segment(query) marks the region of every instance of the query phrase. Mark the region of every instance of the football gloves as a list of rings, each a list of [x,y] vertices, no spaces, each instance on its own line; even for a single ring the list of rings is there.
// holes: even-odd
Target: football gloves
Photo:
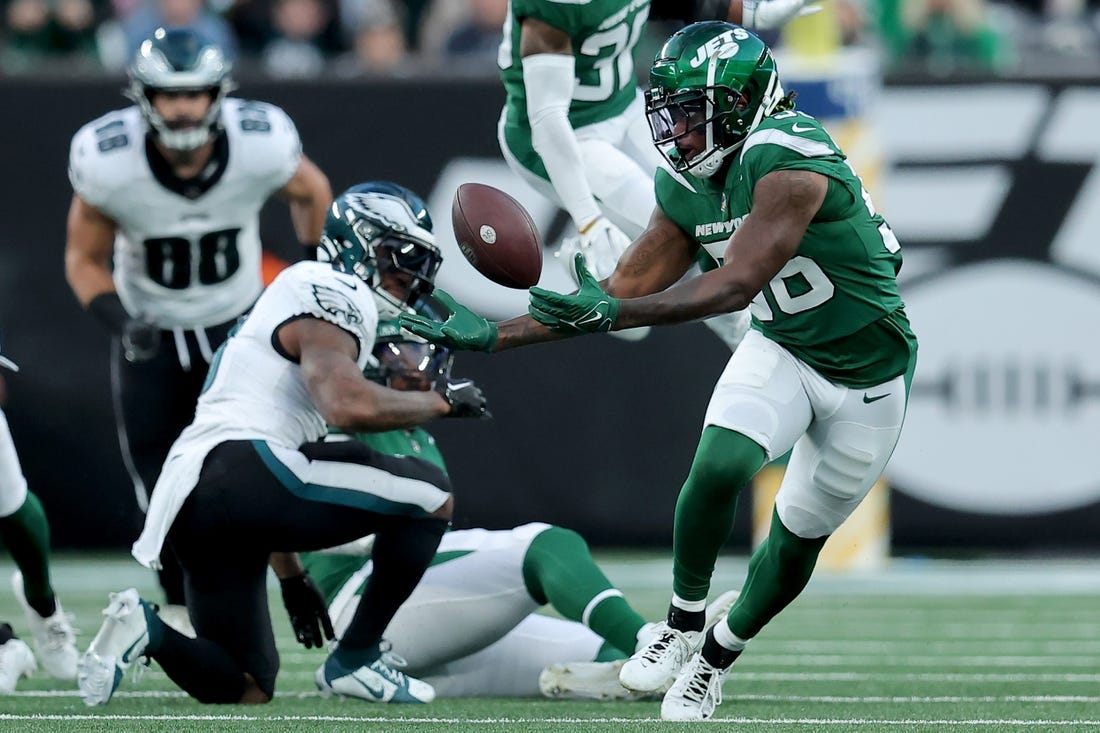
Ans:
[[[598,281],[586,267],[584,255],[579,252],[574,255],[573,265],[580,288],[575,294],[562,294],[536,287],[530,288],[529,314],[537,321],[556,333],[575,335],[587,333],[604,332],[612,330],[617,317],[620,305],[619,299],[610,296],[602,290]]]
[[[121,335],[121,342],[124,356],[130,363],[138,363],[150,360],[157,354],[159,348],[161,332],[160,328],[143,320],[131,318],[124,323]]]
[[[819,0],[743,0],[742,7],[742,26],[757,31],[778,29],[796,17],[814,14],[822,10]]]
[[[323,648],[326,639],[331,640],[335,637],[334,630],[327,609],[324,597],[314,580],[307,573],[279,580],[284,603],[297,641],[307,648]]]
[[[454,350],[492,351],[497,339],[497,328],[495,324],[478,315],[456,301],[445,291],[436,289],[433,296],[451,313],[445,321],[441,322],[428,317],[406,313],[401,314],[400,323],[402,328],[428,341],[440,344]]]
[[[631,239],[602,214],[585,226],[577,236],[564,239],[555,257],[561,259],[578,285],[572,265],[572,260],[577,253],[583,254],[589,268],[596,276],[597,281],[605,279],[613,273],[621,256],[631,243]]]
[[[451,411],[444,417],[486,419],[492,418],[487,408],[487,401],[481,390],[471,379],[446,379],[437,384],[436,389],[451,406]]]

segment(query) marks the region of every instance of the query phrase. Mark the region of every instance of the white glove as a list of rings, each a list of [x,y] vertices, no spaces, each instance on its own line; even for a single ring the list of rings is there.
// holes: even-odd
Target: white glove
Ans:
[[[619,259],[631,243],[631,239],[604,216],[600,215],[583,227],[577,236],[564,239],[559,249],[555,254],[567,268],[575,282],[576,274],[573,264],[573,256],[577,251],[583,254],[587,268],[598,280],[604,280],[613,273]]]
[[[820,5],[821,0],[742,0],[742,16],[743,26],[755,30],[772,30],[780,28],[796,17],[817,13],[822,9]]]

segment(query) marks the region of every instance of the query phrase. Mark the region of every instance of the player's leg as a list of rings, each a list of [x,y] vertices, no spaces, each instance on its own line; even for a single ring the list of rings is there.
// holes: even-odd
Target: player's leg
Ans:
[[[621,680],[629,688],[646,692],[659,689],[672,679],[702,641],[707,597],[716,559],[731,530],[739,493],[769,458],[785,453],[809,424],[812,415],[809,399],[802,387],[795,361],[787,352],[759,334],[752,331],[732,357],[716,385],[704,421],[705,428],[688,477],[678,498],[674,526],[673,596],[666,621],[649,644],[624,665]]]
[[[172,333],[166,330],[161,335],[157,352],[147,361],[133,364],[124,358],[119,338],[112,341],[111,379],[116,425],[122,460],[134,486],[135,500],[141,516],[147,511],[149,498],[171,445],[193,418],[198,391],[192,385],[191,375],[182,369]],[[181,607],[184,603],[182,573],[177,560],[167,548],[161,558],[158,576],[167,604]],[[205,362],[191,365],[195,369],[205,368]]]
[[[900,434],[906,404],[906,379],[904,375],[870,390],[854,390],[834,385],[806,366],[800,365],[803,381],[817,414],[829,416],[815,420],[795,446],[776,500],[769,537],[754,553],[741,595],[726,620],[713,626],[701,649],[670,690],[662,706],[662,718],[677,720],[696,720],[708,717],[713,711],[713,691],[720,688],[722,676],[762,627],[799,595],[808,582],[824,542],[857,507],[884,470]],[[867,404],[862,396],[869,392],[884,397]]]
[[[351,676],[373,670],[383,686],[368,689],[371,700],[427,703],[433,695],[430,687],[394,669],[382,645],[382,636],[397,610],[410,595],[431,562],[450,517],[450,482],[440,468],[415,458],[383,455],[356,441],[308,444],[299,452],[256,441],[248,445],[257,461],[280,482],[282,491],[272,491],[264,498],[268,505],[263,520],[237,527],[270,549],[309,550],[347,543],[369,533],[375,535],[372,551],[373,571],[363,590],[361,601],[337,648],[318,671],[316,681],[324,692],[365,696],[364,687]]]
[[[50,577],[50,529],[44,510],[37,496],[28,490],[4,413],[0,409],[0,539],[8,549],[18,569],[11,579],[14,593],[23,608],[37,654],[43,666],[52,676],[62,679],[75,679],[78,654],[75,644],[75,633],[52,588]]]
[[[601,637],[579,623],[537,614],[527,615],[504,636],[484,649],[425,672],[424,679],[435,687],[439,697],[493,697],[536,696],[540,694],[540,677],[543,670],[554,665],[582,661],[594,663],[606,643]],[[627,697],[613,673],[602,678],[603,687]],[[585,697],[603,699],[599,693],[593,693]],[[590,681],[587,687],[590,692],[594,688]]]
[[[593,560],[587,543],[577,532],[560,527],[549,527],[533,538],[523,559],[522,572],[524,582],[530,594],[540,605],[548,603],[565,618],[586,625],[626,655],[632,654],[638,645],[638,635],[647,621],[629,605],[620,589],[615,587]]]

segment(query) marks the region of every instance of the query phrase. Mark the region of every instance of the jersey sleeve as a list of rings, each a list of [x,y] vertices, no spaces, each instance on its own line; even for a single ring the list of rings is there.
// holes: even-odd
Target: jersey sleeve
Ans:
[[[123,119],[108,116],[86,124],[72,137],[68,166],[68,175],[74,192],[91,205],[101,210],[110,200],[114,186],[107,157],[124,158],[122,151],[135,143]]]
[[[353,277],[337,273],[327,263],[303,262],[286,269],[276,279],[271,287],[280,289],[279,297],[286,299],[286,318],[309,316],[332,323],[351,334],[358,341],[360,366],[364,366],[373,348],[378,321],[378,311],[368,287],[362,282]]]
[[[574,0],[512,0],[511,4],[513,17],[518,21],[528,18],[539,20],[572,36],[576,34],[585,27],[585,15],[592,13],[590,9]]]
[[[225,124],[229,127],[236,127],[226,131],[249,151],[245,158],[249,161],[250,172],[259,185],[274,191],[285,185],[297,170],[303,153],[300,137],[295,125],[286,112],[277,106],[261,102],[232,99],[233,113],[226,115]]]
[[[747,183],[752,186],[770,172],[782,170],[810,170],[835,178],[838,164],[844,166],[844,157],[828,134],[815,118],[799,113],[760,127],[746,139],[741,155],[741,163]]]

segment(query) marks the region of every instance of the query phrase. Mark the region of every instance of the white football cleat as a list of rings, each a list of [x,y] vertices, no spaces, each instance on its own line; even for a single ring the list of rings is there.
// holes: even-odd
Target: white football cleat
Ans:
[[[103,612],[105,619],[88,649],[80,659],[77,678],[80,691],[86,705],[104,705],[108,703],[127,669],[135,662],[147,662],[144,652],[150,640],[148,614],[155,614],[155,608],[140,598],[136,589],[132,588],[120,592],[109,594],[110,603]]]
[[[435,699],[434,687],[423,681],[407,675],[399,669],[407,665],[405,660],[391,651],[387,641],[381,644],[381,655],[371,663],[355,668],[346,668],[339,664],[331,654],[315,674],[316,687],[326,696],[333,695],[348,696],[379,703],[428,703]]]
[[[50,617],[41,617],[27,601],[21,572],[16,570],[11,577],[11,584],[16,599],[23,609],[27,623],[30,628],[37,657],[44,669],[55,679],[71,680],[76,678],[79,653],[76,644],[76,633],[71,624],[71,615],[64,612],[60,600],[55,597],[55,611]]]
[[[540,673],[538,682],[541,694],[546,697],[556,699],[578,699],[611,701],[616,700],[627,701],[651,699],[658,693],[639,692],[626,689],[619,680],[619,673],[625,660],[617,660],[609,662],[579,662],[551,664]]]
[[[30,677],[37,669],[35,658],[29,646],[19,638],[11,638],[0,646],[0,694],[9,695],[15,692],[18,681],[23,677]]]
[[[702,653],[696,653],[681,672],[665,695],[661,705],[661,719],[666,721],[689,722],[707,720],[712,716],[716,708],[722,701],[722,685],[726,671],[712,666],[702,658]]]
[[[683,667],[702,644],[703,632],[695,631],[683,632],[672,628],[662,621],[652,628],[650,640],[636,651],[634,655],[624,662],[620,671],[619,680],[625,688],[639,692],[655,692],[668,687],[677,676]]]

